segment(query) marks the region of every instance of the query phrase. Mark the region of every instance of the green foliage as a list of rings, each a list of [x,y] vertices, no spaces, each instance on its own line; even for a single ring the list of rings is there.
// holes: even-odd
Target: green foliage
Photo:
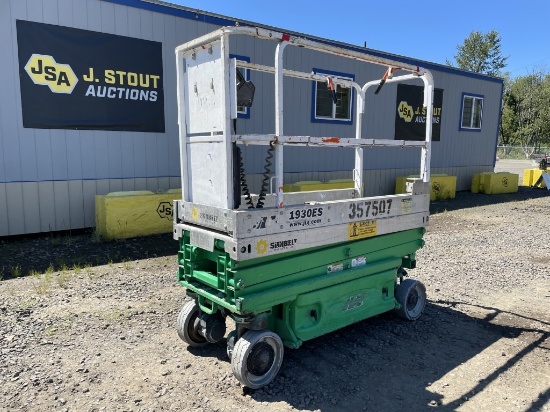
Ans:
[[[474,31],[465,39],[463,44],[457,46],[457,54],[454,55],[457,67],[477,73],[487,74],[493,76],[503,76],[501,71],[506,65],[506,60],[509,58],[503,56],[501,50],[501,38],[497,31],[493,30],[487,33],[483,33],[479,31]],[[447,64],[451,66],[455,65],[447,59]]]
[[[544,69],[539,69],[526,76],[520,76],[510,81],[506,85],[504,93],[501,125],[499,135],[499,141],[501,145],[515,144],[524,147],[526,156],[537,151],[539,147],[550,143],[550,105],[550,74]],[[526,149],[530,148],[530,153]]]

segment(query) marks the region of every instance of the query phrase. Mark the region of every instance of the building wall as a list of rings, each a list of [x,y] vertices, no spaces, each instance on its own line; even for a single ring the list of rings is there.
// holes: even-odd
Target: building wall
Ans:
[[[176,46],[231,22],[227,20],[130,0],[2,0],[0,4],[0,50],[4,58],[0,59],[0,78],[4,80],[0,97],[0,236],[90,227],[94,225],[94,196],[120,190],[164,190],[180,187],[174,50]],[[23,128],[22,121],[16,24],[19,19],[162,42],[164,90],[165,133],[145,133],[109,131],[35,129]],[[441,141],[433,143],[432,172],[459,175],[458,190],[468,189],[470,174],[493,169],[502,82],[462,74],[457,71],[434,71],[436,87],[444,89]],[[285,180],[292,182],[302,180],[327,180],[333,178],[350,178],[354,152],[340,149],[294,148],[285,151]],[[285,95],[285,120],[285,134],[354,137],[354,125],[311,123],[312,83],[286,78],[284,87],[295,92]],[[417,173],[419,153],[410,149],[377,149],[375,153],[365,149],[365,192],[370,195],[391,191],[396,176]],[[357,62],[288,47],[285,67],[308,72],[314,67],[355,74],[358,83],[381,77],[385,68],[364,65]],[[253,73],[252,79],[256,86],[256,97],[249,119],[238,119],[238,133],[272,133],[274,129],[273,75]],[[364,126],[365,137],[393,138],[393,112],[396,96],[396,85],[386,85],[380,95],[368,97]],[[458,132],[462,91],[484,95],[483,130],[479,132]],[[274,44],[260,46],[256,39],[245,38],[233,45],[235,54],[249,56],[252,62],[273,65]],[[244,149],[245,168],[253,191],[258,191],[265,158],[265,146]]]

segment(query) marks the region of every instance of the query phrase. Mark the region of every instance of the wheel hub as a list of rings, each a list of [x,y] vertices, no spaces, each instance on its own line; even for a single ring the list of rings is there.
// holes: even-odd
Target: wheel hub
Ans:
[[[261,376],[267,373],[273,364],[275,356],[275,352],[272,346],[265,342],[260,342],[255,345],[250,354],[247,361],[247,366],[250,373],[257,376]]]
[[[407,300],[407,309],[409,310],[413,310],[416,306],[418,302],[418,292],[415,290],[413,290],[409,296]]]

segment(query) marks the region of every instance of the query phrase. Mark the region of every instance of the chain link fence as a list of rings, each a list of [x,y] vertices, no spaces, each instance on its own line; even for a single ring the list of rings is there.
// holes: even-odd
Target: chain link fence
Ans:
[[[546,154],[550,156],[550,146],[531,147],[511,146],[497,146],[497,158],[500,159],[519,159],[517,160],[536,159],[542,155]]]

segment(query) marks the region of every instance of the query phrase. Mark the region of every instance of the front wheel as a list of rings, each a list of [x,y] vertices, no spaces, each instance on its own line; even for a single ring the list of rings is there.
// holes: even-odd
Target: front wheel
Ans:
[[[179,337],[190,346],[195,347],[199,347],[207,345],[208,341],[198,333],[199,327],[199,316],[200,312],[197,303],[194,301],[189,301],[184,305],[179,314],[177,320],[176,327]]]
[[[397,309],[397,314],[401,317],[408,320],[415,320],[420,317],[425,307],[426,301],[426,289],[422,282],[411,279],[407,279],[397,285],[395,293],[395,298],[400,305],[400,309]]]
[[[254,331],[256,330],[249,330],[236,342],[232,351],[231,362],[232,370],[235,377],[244,385],[252,389],[258,389],[270,383],[276,376],[281,366],[284,353],[283,343],[277,334],[268,330]]]

